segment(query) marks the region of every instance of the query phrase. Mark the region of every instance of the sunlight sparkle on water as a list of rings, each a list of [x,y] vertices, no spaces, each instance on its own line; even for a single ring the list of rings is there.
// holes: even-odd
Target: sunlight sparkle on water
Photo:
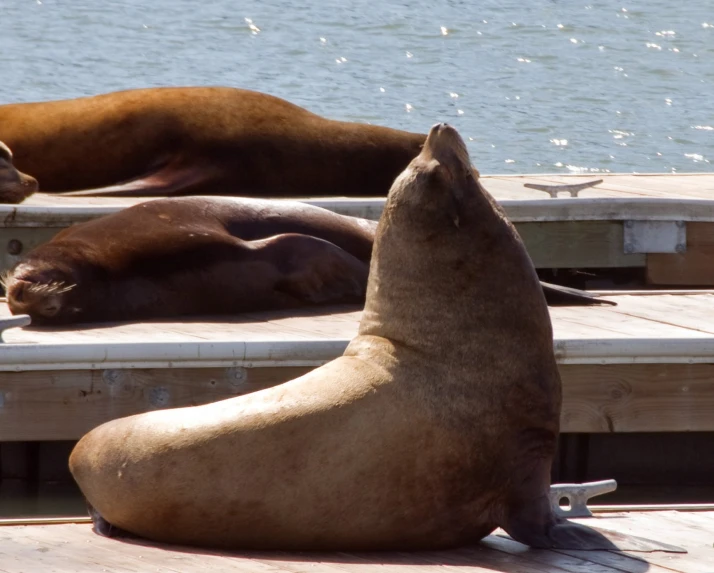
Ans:
[[[701,154],[692,153],[690,154],[684,154],[684,157],[691,159],[696,163],[697,162],[702,162],[710,163],[709,160],[705,159]]]
[[[256,26],[253,22],[251,18],[243,18],[248,25],[248,26],[251,31],[252,34],[256,35],[261,31],[259,27]]]

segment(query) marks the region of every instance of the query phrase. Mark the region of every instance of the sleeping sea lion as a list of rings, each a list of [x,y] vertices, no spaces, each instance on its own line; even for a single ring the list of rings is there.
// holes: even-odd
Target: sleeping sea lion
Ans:
[[[18,170],[13,164],[13,154],[9,147],[0,140],[0,203],[5,203],[16,204],[22,202],[23,200],[37,191],[38,185],[37,180],[30,176]]]
[[[156,411],[107,422],[84,436],[70,455],[70,469],[93,510],[98,531],[125,531],[154,541],[236,549],[320,550],[428,550],[473,543],[500,526],[516,539],[535,547],[582,548],[614,548],[602,534],[555,517],[548,500],[550,470],[559,430],[561,383],[553,352],[551,323],[539,280],[518,234],[473,174],[465,145],[454,129],[444,124],[433,127],[422,152],[394,182],[378,227],[371,263],[365,311],[357,334],[341,357],[295,380],[255,393],[202,406]]]
[[[68,100],[1,105],[0,110],[0,137],[14,150],[16,167],[37,177],[44,193],[81,191],[81,195],[126,196],[232,195],[267,197],[385,195],[397,174],[418,154],[426,136],[373,125],[329,120],[279,98],[253,91],[221,87],[185,87],[130,90]]]
[[[29,314],[34,325],[61,324],[118,320],[130,321],[204,314],[224,314],[342,302],[361,302],[365,291],[369,259],[377,222],[339,215],[318,207],[288,201],[210,197],[191,197],[153,200],[61,231],[49,242],[32,249],[4,278],[9,309],[15,314]],[[608,303],[582,291],[542,283],[549,304],[579,305]]]
[[[299,202],[220,198],[187,197],[151,201],[62,230],[50,241],[32,250],[4,279],[9,309],[15,314],[30,314],[34,325],[176,317],[200,314],[223,314],[363,300],[376,222],[341,215]]]

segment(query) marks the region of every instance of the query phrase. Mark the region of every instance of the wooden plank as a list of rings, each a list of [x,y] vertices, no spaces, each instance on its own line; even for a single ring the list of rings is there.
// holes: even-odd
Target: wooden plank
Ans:
[[[645,432],[714,431],[714,418],[711,414],[714,409],[714,364],[604,364],[600,365],[561,365],[560,370],[563,383],[563,404],[561,416],[561,432]]]
[[[711,294],[689,295],[664,294],[656,297],[648,297],[630,296],[617,298],[618,306],[609,310],[619,313],[624,319],[633,324],[640,324],[644,327],[652,326],[654,335],[656,328],[665,329],[671,328],[672,337],[679,337],[683,335],[680,329],[689,329],[690,335],[699,336],[710,334],[714,334],[714,323],[711,319],[711,315],[714,311],[714,298]],[[634,321],[630,318],[639,319]]]
[[[521,573],[562,573],[566,570],[556,567],[545,567],[535,562],[520,556],[515,556],[492,550],[480,544],[474,546],[445,551],[421,551],[413,553],[368,553],[348,554],[353,560],[340,563],[340,567],[349,573],[364,573],[368,570],[373,570],[375,565],[379,564],[379,571],[386,573],[405,573],[409,571],[436,570],[445,573],[484,573],[488,571],[517,571]],[[367,569],[368,564],[372,566]]]
[[[534,562],[547,566],[548,570],[554,567],[573,573],[612,573],[622,570],[598,563],[588,559],[587,554],[581,558],[547,550],[533,549],[510,538],[492,534],[481,542],[485,547],[506,553],[510,555],[522,557]],[[662,568],[661,572],[667,571]],[[643,564],[638,561],[639,566]]]
[[[648,254],[646,262],[646,276],[649,284],[662,285],[709,286],[714,285],[714,223],[689,222],[687,226],[687,249],[685,253],[665,254]]]
[[[645,265],[646,259],[644,254],[624,254],[623,249],[623,226],[621,221],[564,221],[543,223],[535,222],[518,224],[517,229],[526,246],[536,268],[598,268],[641,267]]]
[[[617,298],[618,306],[588,307],[551,307],[551,312],[556,338],[565,338],[565,332],[572,332],[574,328],[580,333],[579,338],[590,339],[635,338],[668,338],[677,339],[702,337],[702,331],[678,323],[678,315],[671,312],[666,316],[648,312],[655,300],[651,304],[646,303],[634,308],[630,305],[620,303],[621,298]],[[698,309],[701,315],[703,308],[700,304]],[[644,310],[638,312],[639,307]]]
[[[711,573],[714,560],[714,550],[710,543],[707,548],[698,547],[690,532],[668,518],[667,512],[615,514],[593,518],[573,520],[584,524],[678,545],[686,549],[688,553],[672,553],[656,552],[644,553],[624,551],[620,554],[642,558],[651,564],[655,564],[676,571],[687,573]],[[575,554],[568,550],[567,554]]]
[[[4,372],[0,374],[0,393],[4,401],[0,411],[0,442],[34,440],[75,440],[97,425],[111,419],[160,408],[196,405],[248,393],[293,379],[310,370],[302,367],[278,368],[231,368],[92,370]]]

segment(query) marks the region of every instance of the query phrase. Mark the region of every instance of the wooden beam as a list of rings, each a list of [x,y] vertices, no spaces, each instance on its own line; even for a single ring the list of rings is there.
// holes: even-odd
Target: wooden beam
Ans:
[[[89,370],[0,372],[0,442],[42,440],[76,440],[91,429],[109,420],[155,409],[198,405],[248,393],[278,384],[300,376],[311,369],[304,367],[284,367],[280,368],[224,368]]]
[[[563,383],[563,403],[561,419],[561,431],[590,433],[607,432],[655,432],[714,431],[714,364],[609,364],[605,365],[561,365],[560,370]]]
[[[536,268],[602,268],[643,267],[646,261],[645,254],[624,254],[623,249],[623,221],[563,221],[561,222],[540,222],[518,223],[516,227],[523,240]]]
[[[646,263],[647,271],[647,283],[654,285],[714,286],[714,223],[687,223],[687,249],[685,253],[669,254],[648,254]]]
[[[311,369],[303,367],[241,369],[237,368],[65,371],[51,372],[35,371],[0,374],[3,402],[0,412],[0,441],[51,440],[75,440],[94,427],[111,419],[161,408],[197,405],[247,393],[275,385],[299,376]],[[714,431],[714,364],[611,364],[607,365],[560,365],[564,387],[561,432],[643,432]]]

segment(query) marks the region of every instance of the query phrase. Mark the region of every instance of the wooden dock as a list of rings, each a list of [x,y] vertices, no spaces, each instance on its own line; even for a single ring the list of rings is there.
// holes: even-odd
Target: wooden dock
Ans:
[[[491,572],[526,573],[712,573],[714,569],[714,511],[659,511],[598,514],[592,518],[575,521],[667,543],[686,549],[687,553],[594,551],[560,551],[531,549],[509,538],[500,530],[472,546],[449,551],[426,551],[410,553],[342,553],[218,552],[171,546],[158,546],[101,537],[93,533],[89,524],[70,524],[11,526],[0,526],[0,573],[93,573],[101,571],[112,573],[148,572],[189,573],[206,571],[252,573],[483,573]]]
[[[501,203],[523,238],[536,267],[542,269],[589,268],[612,269],[623,268],[643,270],[649,285],[714,286],[714,174],[590,174],[586,175],[561,175],[483,176],[482,183]],[[62,228],[112,212],[147,199],[75,198],[37,194],[21,205],[0,205],[0,246],[0,271],[9,268],[31,249],[48,240]],[[303,200],[345,214],[376,219],[382,211],[384,199],[351,199],[335,197]],[[599,179],[603,182],[579,192],[578,197],[562,196],[551,198],[548,193],[530,188],[524,185],[574,185]]]
[[[75,328],[16,328],[4,332],[5,344],[0,344],[0,442],[38,440],[74,440],[105,420],[149,410],[199,404],[254,391],[294,378],[340,355],[357,330],[361,311],[353,307],[291,313],[264,313],[229,319],[123,324],[105,324]],[[554,330],[554,346],[563,381],[562,431],[590,433],[714,431],[714,292],[684,293],[622,294],[607,296],[619,306],[551,308]],[[7,307],[1,306],[0,315],[8,315]]]

